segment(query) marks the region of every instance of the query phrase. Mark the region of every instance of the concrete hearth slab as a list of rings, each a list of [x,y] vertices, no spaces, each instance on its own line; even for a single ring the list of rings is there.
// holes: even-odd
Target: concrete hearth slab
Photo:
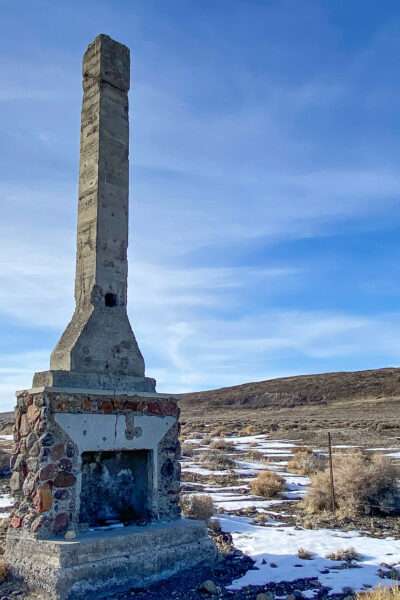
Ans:
[[[205,523],[193,520],[180,519],[166,523],[159,522],[141,527],[133,526],[113,530],[88,532],[70,541],[54,539],[40,540],[25,536],[20,530],[10,530],[7,537],[6,558],[14,575],[22,577],[31,588],[43,592],[48,600],[83,600],[95,593],[97,598],[134,587],[140,587],[169,577],[184,569],[191,568],[201,563],[209,563],[216,559],[216,549],[208,535]]]

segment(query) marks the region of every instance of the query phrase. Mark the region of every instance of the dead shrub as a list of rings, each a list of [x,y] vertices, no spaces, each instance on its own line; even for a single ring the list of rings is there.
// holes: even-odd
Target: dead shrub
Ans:
[[[210,448],[215,450],[219,450],[229,452],[236,450],[234,444],[228,441],[223,438],[219,438],[214,440],[210,443]]]
[[[181,498],[181,507],[183,515],[188,518],[208,521],[214,515],[214,504],[211,496],[203,494],[193,494],[191,495],[183,495]]]
[[[267,464],[272,461],[271,460],[268,456],[257,450],[250,450],[244,454],[243,457],[244,458],[249,461],[260,462]]]
[[[301,505],[306,514],[315,514],[332,509],[331,508],[331,501],[329,471],[324,471],[322,472],[318,472],[312,476],[310,486],[306,495],[301,504]]]
[[[181,480],[182,482],[195,483],[206,483],[207,481],[207,476],[194,472],[182,471],[181,476]]]
[[[181,447],[182,455],[185,457],[193,457],[195,453],[195,451],[197,447],[195,444],[188,442],[184,442]]]
[[[234,460],[220,451],[214,450],[209,450],[201,454],[200,461],[203,465],[211,469],[223,470],[226,469],[233,469],[236,464]]]
[[[312,559],[314,555],[309,551],[301,547],[298,550],[297,555],[299,559],[306,560],[310,560]]]
[[[348,562],[357,561],[362,558],[360,554],[352,547],[344,549],[339,549],[327,555],[326,558],[330,560],[337,561],[343,561]]]
[[[311,449],[307,447],[298,447],[293,452],[293,456],[288,463],[288,471],[301,475],[310,475],[325,468],[326,468],[326,458],[321,455],[316,453]]]
[[[257,433],[257,429],[256,428],[254,425],[248,424],[240,430],[240,435],[245,436],[247,436],[252,435]]]
[[[398,470],[388,458],[378,454],[372,455],[355,450],[345,456],[341,455],[334,457],[334,474],[335,492],[338,515],[342,517],[350,517],[359,515],[388,514],[396,514],[400,512],[400,491],[398,483]],[[331,509],[329,467],[324,471],[318,472],[311,476],[311,485],[302,505],[306,513],[314,514]]]
[[[285,479],[278,474],[268,470],[259,473],[257,477],[251,482],[251,490],[253,494],[267,498],[271,498],[276,496],[281,493],[285,486]]]
[[[262,513],[257,513],[254,518],[253,521],[258,525],[264,526],[268,523],[269,519],[269,518],[266,514]]]
[[[222,475],[218,475],[218,477],[216,477],[218,485],[225,487],[237,484],[240,478],[238,474],[235,471],[231,470],[227,473]]]
[[[6,562],[2,559],[0,559],[0,583],[2,583],[7,579],[8,573],[8,566]]]
[[[400,587],[396,586],[392,587],[386,587],[380,586],[365,592],[361,592],[356,595],[356,600],[400,600]]]
[[[218,437],[223,436],[224,432],[224,431],[222,427],[217,427],[210,431],[210,435],[213,437]]]

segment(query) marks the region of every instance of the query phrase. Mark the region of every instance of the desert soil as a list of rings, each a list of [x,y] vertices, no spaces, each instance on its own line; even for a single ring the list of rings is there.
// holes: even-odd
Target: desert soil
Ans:
[[[400,369],[387,369],[356,373],[289,378],[182,396],[180,401],[183,445],[182,470],[182,490],[184,494],[208,494],[214,499],[215,514],[210,524],[212,534],[223,551],[223,559],[212,568],[198,569],[149,588],[108,596],[109,600],[136,598],[143,600],[198,600],[208,598],[255,600],[258,594],[270,592],[276,600],[319,599],[326,598],[341,599],[353,597],[355,592],[381,583],[390,584],[400,576],[400,520],[396,517],[378,517],[344,521],[328,514],[310,523],[305,522],[300,500],[307,492],[309,479],[288,471],[287,465],[295,447],[305,445],[322,453],[327,453],[327,433],[331,432],[335,453],[345,457],[351,446],[386,454],[396,463],[400,463]],[[0,474],[0,552],[3,545],[10,502],[6,465],[11,446],[12,414],[0,416]],[[285,490],[277,499],[268,500],[252,495],[250,485],[259,470],[273,470],[285,478]],[[232,445],[225,453],[234,464],[227,468],[207,467],[201,459],[214,440],[224,438]],[[0,586],[0,600],[18,597],[37,599],[15,582],[6,582]],[[352,546],[357,549],[360,558],[350,563],[325,558],[330,551]],[[214,584],[215,595],[202,590],[202,583],[208,579]],[[300,546],[311,552],[311,560],[300,559],[297,555]],[[193,450],[185,455],[187,445]]]

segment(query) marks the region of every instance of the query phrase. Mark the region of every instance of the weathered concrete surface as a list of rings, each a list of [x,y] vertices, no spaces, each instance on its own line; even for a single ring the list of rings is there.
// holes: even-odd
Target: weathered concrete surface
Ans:
[[[106,390],[118,393],[127,392],[155,392],[156,383],[155,379],[148,377],[138,377],[126,375],[122,375],[99,373],[88,373],[58,370],[56,371],[50,370],[48,371],[35,373],[33,380],[33,388],[51,387],[54,388],[74,388],[78,391],[79,389],[100,390]]]
[[[81,129],[77,249],[75,290],[76,309],[72,318],[51,356],[50,372],[35,374],[34,386],[46,385],[76,387],[100,387],[119,390],[128,388],[140,391],[155,391],[155,380],[144,378],[145,370],[144,361],[128,319],[127,308],[129,169],[129,133],[128,92],[130,85],[130,57],[128,48],[105,35],[99,35],[88,47],[83,60],[83,97]]]
[[[72,541],[46,540],[33,540],[16,531],[12,531],[8,534],[5,559],[12,557],[12,570],[15,575],[22,576],[32,588],[44,591],[48,600],[75,600],[86,599],[94,592],[106,594],[135,587],[140,587],[171,576],[184,569],[192,568],[204,562],[210,562],[216,558],[216,550],[207,533],[206,525],[201,522],[180,519],[169,523],[157,523],[144,527],[127,527],[123,529],[87,533]]]

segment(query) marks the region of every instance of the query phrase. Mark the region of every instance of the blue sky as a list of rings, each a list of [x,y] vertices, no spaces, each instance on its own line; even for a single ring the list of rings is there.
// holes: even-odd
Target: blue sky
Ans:
[[[392,366],[400,363],[399,249],[400,135],[400,6],[398,1],[340,0],[170,0],[0,1],[2,32],[0,39],[0,197],[2,212],[0,231],[0,410],[14,405],[14,390],[30,386],[33,371],[48,369],[49,355],[72,313],[81,89],[81,58],[86,45],[103,31],[130,46],[132,54],[131,125],[131,192],[129,314],[147,364],[147,375],[157,377],[159,391],[183,392],[293,374]]]

